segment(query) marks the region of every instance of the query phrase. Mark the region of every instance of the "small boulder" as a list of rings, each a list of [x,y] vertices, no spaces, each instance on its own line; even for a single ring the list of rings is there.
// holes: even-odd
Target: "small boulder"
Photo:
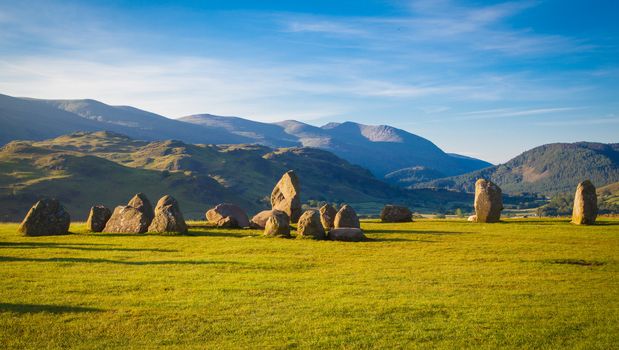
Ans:
[[[358,228],[335,228],[330,230],[328,234],[328,239],[336,241],[340,241],[357,242],[365,240],[366,238],[362,230]]]
[[[476,218],[476,222],[489,223],[498,222],[500,219],[501,211],[503,210],[502,193],[501,189],[495,184],[490,181],[483,179],[478,179],[475,185],[475,194],[474,205]]]
[[[477,217],[476,215],[472,215],[468,217],[467,220],[469,222],[475,222],[477,221]]]
[[[412,213],[409,208],[404,206],[390,205],[385,205],[381,212],[380,217],[382,222],[412,222]]]
[[[155,208],[155,216],[148,229],[149,232],[154,232],[161,233],[166,232],[187,233],[187,226],[177,201],[172,197],[168,195],[164,195],[158,202]]]
[[[598,211],[596,188],[588,179],[578,184],[575,194],[572,218],[571,223],[579,225],[591,225],[595,223]]]
[[[102,205],[98,205],[91,207],[86,224],[88,230],[92,232],[102,232],[106,224],[110,218],[112,214],[109,208]]]
[[[320,213],[316,210],[308,210],[303,213],[299,219],[297,226],[297,231],[298,237],[306,237],[315,239],[322,240],[326,238],[326,234],[321,221],[321,217]]]
[[[360,228],[360,223],[357,215],[354,209],[348,205],[343,205],[337,213],[334,220],[334,228]]]
[[[268,218],[265,226],[264,235],[274,237],[290,237],[290,225],[288,220],[284,220],[284,217],[279,215],[273,215]]]
[[[235,218],[228,216],[224,217],[222,217],[222,218],[215,222],[216,226],[220,228],[238,228],[240,227],[238,223]]]
[[[274,215],[283,215],[285,220],[289,221],[289,217],[285,212],[277,210],[265,210],[260,212],[253,216],[250,222],[250,227],[257,229],[262,229],[266,226],[266,222],[268,218]]]
[[[327,203],[320,208],[320,216],[322,225],[325,230],[330,230],[328,229],[334,228],[334,223],[335,217],[337,214],[337,210],[331,205]]]
[[[33,205],[18,228],[18,232],[19,232],[27,236],[35,236],[58,235],[67,234],[70,224],[70,216],[56,199],[42,199]]]
[[[206,218],[209,222],[217,224],[218,227],[231,227],[229,228],[237,227],[244,228],[250,226],[250,222],[245,212],[239,206],[232,204],[226,203],[222,203],[207,211],[206,214]]]
[[[283,211],[290,217],[291,222],[296,223],[301,215],[300,187],[298,178],[294,171],[290,170],[284,174],[274,188],[271,195],[271,203],[272,209]]]

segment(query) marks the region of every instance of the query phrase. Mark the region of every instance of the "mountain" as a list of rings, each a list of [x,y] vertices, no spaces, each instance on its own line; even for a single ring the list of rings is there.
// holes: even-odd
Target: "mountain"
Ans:
[[[473,198],[468,194],[430,190],[406,190],[391,186],[377,179],[367,170],[341,159],[326,150],[299,147],[274,149],[259,145],[195,145],[173,140],[151,142],[135,140],[123,135],[111,132],[79,132],[43,141],[13,141],[0,148],[0,221],[20,220],[34,202],[42,197],[56,197],[64,204],[74,220],[85,219],[90,207],[100,203],[110,207],[125,203],[135,192],[144,192],[154,202],[164,194],[170,194],[178,199],[187,218],[202,218],[205,211],[219,202],[232,202],[240,205],[251,214],[268,207],[271,190],[284,172],[292,168],[299,174],[302,188],[302,201],[315,203],[321,201],[352,204],[360,213],[376,213],[384,203],[404,203],[420,210],[432,207],[469,206]]]
[[[380,178],[392,172],[405,168],[420,166],[447,175],[445,176],[460,174],[490,166],[491,164],[477,159],[446,153],[428,140],[400,129],[384,125],[365,125],[352,122],[331,123],[318,127],[292,120],[275,123],[261,123],[235,117],[222,117],[203,114],[180,118],[179,120],[204,126],[223,128],[236,135],[251,138],[254,142],[277,147],[297,145],[328,150],[352,163],[363,166]]]
[[[489,179],[498,184],[506,193],[535,192],[550,195],[563,192],[573,192],[579,182],[589,178],[598,187],[619,181],[619,144],[607,144],[583,142],[576,143],[556,143],[540,146],[525,152],[504,164],[499,165],[457,176],[444,178],[411,185],[417,188],[438,188],[474,192],[474,183],[479,178]]]
[[[5,144],[15,139],[40,140],[78,131],[97,131],[104,130],[121,133],[137,139],[150,140],[179,139],[191,143],[210,143],[214,144],[229,143],[244,143],[252,140],[235,134],[228,133],[225,129],[212,127],[197,128],[193,125],[127,106],[112,106],[93,100],[45,100],[26,98],[17,98],[0,94],[0,144]]]

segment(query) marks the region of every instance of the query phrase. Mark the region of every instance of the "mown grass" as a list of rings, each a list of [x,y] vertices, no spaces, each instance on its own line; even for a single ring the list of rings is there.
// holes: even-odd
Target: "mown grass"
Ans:
[[[87,234],[82,224],[72,225],[73,235],[33,238],[16,235],[17,224],[0,224],[0,348],[8,348],[296,348],[533,348],[610,349],[619,345],[619,220],[606,219],[592,227],[572,226],[565,220],[528,219],[492,224],[474,224],[459,220],[422,220],[405,224],[383,224],[372,220],[361,223],[371,241],[359,243],[262,238],[259,231],[213,229],[195,222],[188,236],[101,234]]]

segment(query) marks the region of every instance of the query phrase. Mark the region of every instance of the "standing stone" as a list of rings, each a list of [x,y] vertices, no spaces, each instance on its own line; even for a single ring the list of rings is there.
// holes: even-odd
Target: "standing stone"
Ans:
[[[272,209],[283,211],[290,217],[291,222],[296,223],[301,215],[300,187],[298,178],[294,171],[290,170],[284,174],[274,188],[271,195],[271,201]]]
[[[578,184],[575,195],[572,218],[571,223],[581,225],[590,225],[594,224],[596,219],[598,210],[596,188],[588,179]]]
[[[111,217],[112,213],[108,208],[102,205],[98,205],[91,207],[86,224],[88,230],[92,232],[102,232],[106,224]]]
[[[386,205],[382,210],[380,216],[382,222],[412,222],[412,213],[409,208],[404,206],[390,205]]]
[[[250,227],[250,223],[246,213],[237,205],[226,203],[222,203],[207,211],[205,215],[208,221],[215,224],[219,227],[240,228]]]
[[[283,216],[277,215],[273,215],[268,218],[265,226],[264,235],[274,237],[290,237],[290,228],[289,221],[283,219]]]
[[[320,208],[320,216],[322,225],[325,230],[330,230],[328,229],[334,228],[334,220],[337,213],[337,210],[331,205],[327,203]]]
[[[342,206],[336,215],[334,221],[334,228],[360,228],[360,223],[357,214],[353,208],[346,204],[346,205]]]
[[[42,199],[33,205],[18,228],[18,232],[19,232],[27,236],[35,236],[58,235],[67,234],[70,224],[70,216],[56,199]]]
[[[331,240],[340,241],[357,242],[365,240],[366,238],[362,230],[358,228],[335,228],[330,230],[327,237]]]
[[[166,195],[160,199],[157,204],[154,212],[155,216],[148,229],[149,232],[154,232],[161,233],[166,232],[187,233],[187,226],[177,201],[173,197]]]
[[[501,189],[495,184],[490,181],[483,179],[477,179],[475,186],[475,194],[474,205],[476,218],[476,222],[489,223],[498,222],[500,219],[501,211],[503,210],[502,193]]]
[[[149,226],[154,218],[154,214],[149,199],[142,193],[138,193],[132,198],[126,206],[117,206],[105,226],[102,232],[111,233],[143,233],[147,232]]]
[[[297,226],[297,231],[298,237],[306,237],[315,239],[322,240],[326,238],[326,234],[321,221],[321,217],[320,213],[316,210],[308,210],[303,213],[299,219]]]
[[[255,215],[251,220],[250,225],[253,228],[264,229],[266,225],[267,220],[272,216],[277,215],[283,216],[282,219],[289,222],[290,220],[288,216],[285,212],[277,210],[264,210]]]
[[[143,233],[147,232],[150,223],[147,219],[147,216],[142,212],[131,206],[117,206],[106,224],[103,232],[108,233]]]
[[[151,204],[149,200],[144,193],[138,193],[128,202],[127,206],[130,206],[145,214],[147,220],[150,224],[154,217],[154,212]]]

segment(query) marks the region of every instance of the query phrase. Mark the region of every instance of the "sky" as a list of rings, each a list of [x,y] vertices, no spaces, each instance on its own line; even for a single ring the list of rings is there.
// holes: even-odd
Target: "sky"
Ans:
[[[478,1],[439,0],[297,1],[269,0],[251,1],[217,0],[209,1],[58,1],[0,0],[0,93],[15,96],[62,99],[93,98],[112,105],[129,105],[173,118],[202,113],[241,117],[269,122],[293,119],[319,126],[331,122],[353,121],[366,124],[388,124],[427,138],[446,151],[480,158],[498,164],[544,143],[584,141],[619,142],[619,1],[584,0]]]

